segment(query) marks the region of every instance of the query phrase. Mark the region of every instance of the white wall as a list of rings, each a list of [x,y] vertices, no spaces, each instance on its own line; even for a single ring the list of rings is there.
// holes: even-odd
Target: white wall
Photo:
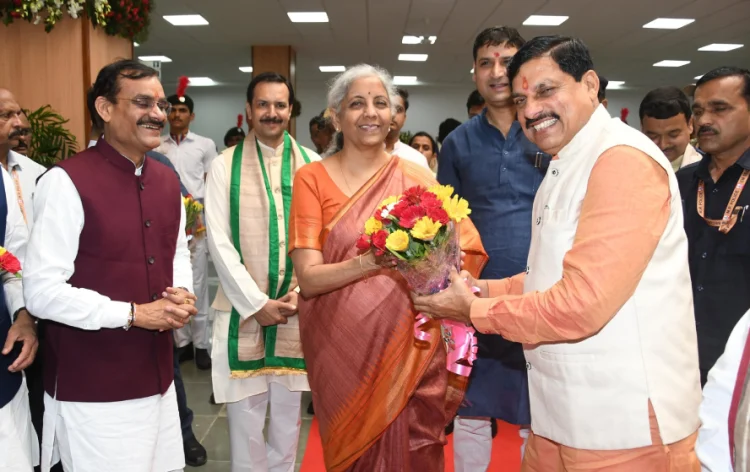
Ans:
[[[235,126],[237,114],[244,113],[246,87],[193,87],[188,91],[195,103],[195,119],[190,130],[213,139],[220,151],[224,148],[223,137],[228,129]],[[465,104],[471,89],[460,87],[443,87],[416,86],[408,88],[410,95],[410,104],[404,129],[412,132],[425,131],[436,137],[439,124],[447,118],[454,118],[464,122],[467,118]],[[327,88],[325,83],[304,83],[299,83],[296,91],[298,98],[302,105],[302,112],[297,121],[297,138],[300,143],[313,149],[308,130],[309,120],[325,108]],[[630,112],[627,122],[632,126],[639,128],[638,107],[643,94],[638,91],[617,90],[608,92],[609,110],[613,116],[619,116],[622,107],[628,107]]]

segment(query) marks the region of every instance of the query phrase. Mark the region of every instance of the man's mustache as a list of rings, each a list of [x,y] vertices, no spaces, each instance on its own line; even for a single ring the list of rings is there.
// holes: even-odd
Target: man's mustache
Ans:
[[[715,129],[709,126],[701,126],[699,129],[698,134],[708,133],[719,134],[719,132]]]
[[[9,134],[8,139],[13,139],[21,136],[22,132],[22,130],[18,129],[16,129]]]
[[[547,112],[549,113],[544,113],[534,118],[526,120],[526,127],[527,129],[549,118],[553,118],[559,120],[559,115],[551,112]]]
[[[145,118],[138,121],[136,125],[152,125],[160,127],[158,128],[163,128],[164,126],[164,122],[162,121],[156,120],[149,118]]]
[[[271,117],[267,118],[264,118],[260,120],[261,123],[265,123],[282,124],[283,122],[284,121],[280,118],[276,118]]]

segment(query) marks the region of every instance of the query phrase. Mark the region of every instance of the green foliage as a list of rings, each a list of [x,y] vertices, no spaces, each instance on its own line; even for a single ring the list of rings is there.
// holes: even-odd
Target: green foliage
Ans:
[[[409,131],[402,131],[399,136],[400,141],[403,143],[408,145],[413,135],[414,134]]]
[[[59,161],[68,158],[77,152],[78,144],[74,135],[64,126],[68,121],[52,109],[50,105],[46,105],[28,114],[31,131],[31,140],[29,152],[29,158],[46,167],[50,167]]]

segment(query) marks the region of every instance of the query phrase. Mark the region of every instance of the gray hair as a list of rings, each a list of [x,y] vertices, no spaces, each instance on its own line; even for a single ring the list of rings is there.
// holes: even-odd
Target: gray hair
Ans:
[[[363,78],[374,77],[379,79],[387,92],[388,98],[392,113],[395,112],[395,99],[397,95],[397,90],[389,73],[384,69],[380,67],[367,64],[359,64],[348,69],[334,78],[330,84],[327,99],[327,107],[337,114],[341,113],[341,106],[351,86],[355,81]],[[339,151],[343,146],[343,135],[338,131],[334,136],[330,145],[323,157],[329,156]]]

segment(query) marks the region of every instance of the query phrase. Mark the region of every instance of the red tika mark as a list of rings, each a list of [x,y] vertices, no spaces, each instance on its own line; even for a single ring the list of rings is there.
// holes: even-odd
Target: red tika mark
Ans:
[[[527,77],[523,77],[522,82],[522,86],[524,90],[528,90],[528,82],[526,78]]]
[[[498,52],[497,52],[495,52],[494,55],[496,58],[501,56],[500,55]]]

